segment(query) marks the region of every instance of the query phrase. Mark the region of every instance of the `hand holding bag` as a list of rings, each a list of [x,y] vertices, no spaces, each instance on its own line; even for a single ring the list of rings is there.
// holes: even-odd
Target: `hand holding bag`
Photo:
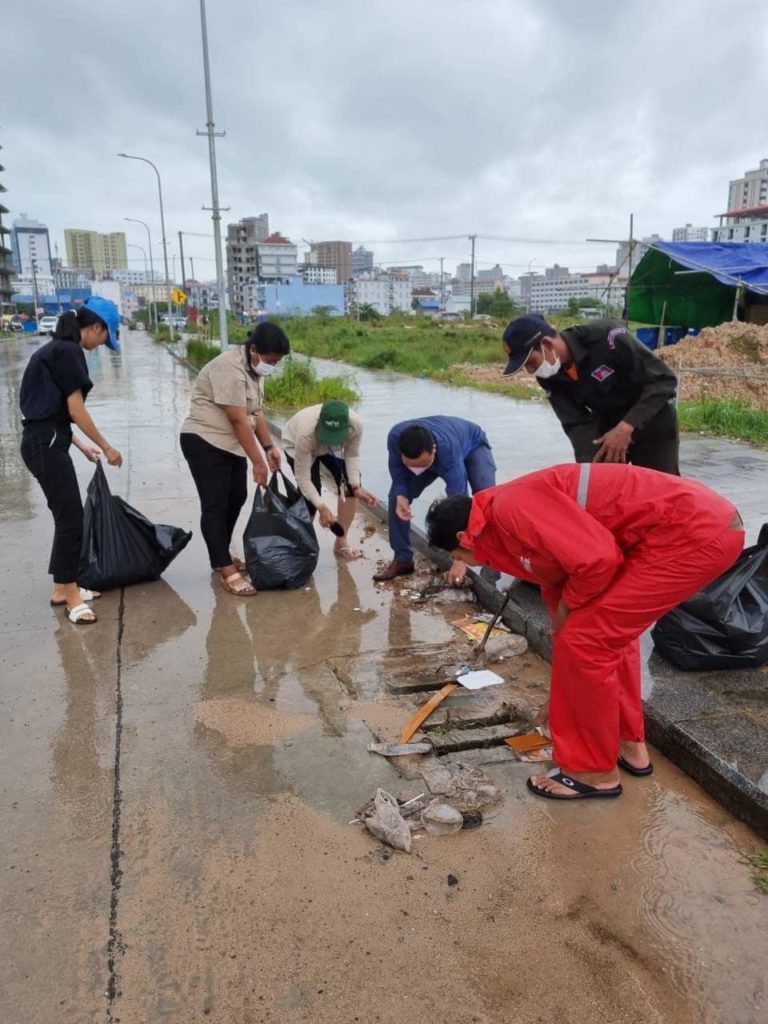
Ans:
[[[267,487],[257,487],[252,511],[243,536],[244,552],[248,574],[257,590],[292,589],[302,586],[315,570],[319,555],[319,544],[307,505],[299,490],[279,472],[272,475]],[[285,490],[285,496],[280,491],[280,482]]]

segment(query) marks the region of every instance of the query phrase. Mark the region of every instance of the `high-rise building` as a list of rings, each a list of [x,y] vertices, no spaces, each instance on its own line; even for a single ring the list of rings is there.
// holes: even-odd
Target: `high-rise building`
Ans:
[[[744,177],[730,182],[729,187],[727,212],[719,215],[719,224],[712,232],[712,239],[716,242],[768,242],[768,159],[762,159],[757,169],[745,172]]]
[[[2,314],[5,305],[10,304],[12,295],[11,278],[13,273],[12,258],[12,250],[6,243],[6,238],[10,233],[10,229],[3,224],[3,215],[9,213],[8,209],[0,202],[0,314]],[[0,196],[7,190],[0,179]],[[0,163],[0,174],[5,168]]]
[[[352,275],[357,275],[373,269],[374,263],[374,253],[359,245],[351,254],[352,270]]]
[[[12,242],[14,265],[18,273],[24,277],[32,276],[33,271],[43,277],[52,277],[52,270],[49,234],[47,226],[28,217],[25,213],[21,213],[17,219],[13,221]]]
[[[320,267],[331,268],[336,271],[336,283],[345,284],[352,276],[352,247],[350,242],[338,241],[310,242],[310,256],[308,262]]]
[[[68,266],[72,268],[90,269],[97,273],[103,273],[113,270],[128,270],[126,237],[124,232],[116,232],[104,234],[94,231],[78,229],[65,229],[65,242]]]
[[[249,304],[246,300],[246,288],[258,279],[258,259],[257,244],[265,240],[269,235],[268,213],[263,213],[259,216],[247,217],[228,225],[226,242],[227,280],[230,305],[234,313],[243,314]]]

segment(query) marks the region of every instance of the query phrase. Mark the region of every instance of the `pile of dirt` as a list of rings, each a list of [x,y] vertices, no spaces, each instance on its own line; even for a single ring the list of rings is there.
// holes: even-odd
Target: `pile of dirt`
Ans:
[[[738,322],[728,322],[715,327],[703,328],[699,335],[686,337],[675,345],[661,350],[658,354],[679,376],[680,400],[735,398],[762,409],[768,409],[768,326]]]

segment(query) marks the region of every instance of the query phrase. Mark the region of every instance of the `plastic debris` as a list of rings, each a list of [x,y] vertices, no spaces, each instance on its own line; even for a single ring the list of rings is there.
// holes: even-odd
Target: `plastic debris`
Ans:
[[[461,812],[451,805],[435,799],[421,812],[421,820],[428,833],[435,835],[445,835],[461,831],[463,827],[463,818]]]

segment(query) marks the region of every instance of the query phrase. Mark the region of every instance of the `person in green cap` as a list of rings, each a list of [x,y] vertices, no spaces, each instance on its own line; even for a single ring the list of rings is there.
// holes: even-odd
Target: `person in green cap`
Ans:
[[[286,458],[295,476],[297,484],[312,515],[318,513],[320,525],[337,533],[333,551],[337,556],[349,560],[359,558],[362,552],[349,546],[347,533],[355,514],[357,498],[370,508],[377,504],[377,498],[361,486],[361,460],[360,451],[363,429],[361,418],[342,401],[329,400],[321,405],[314,405],[298,411],[283,427],[282,438]],[[323,500],[320,489],[324,485],[338,494],[337,514],[333,512]]]

